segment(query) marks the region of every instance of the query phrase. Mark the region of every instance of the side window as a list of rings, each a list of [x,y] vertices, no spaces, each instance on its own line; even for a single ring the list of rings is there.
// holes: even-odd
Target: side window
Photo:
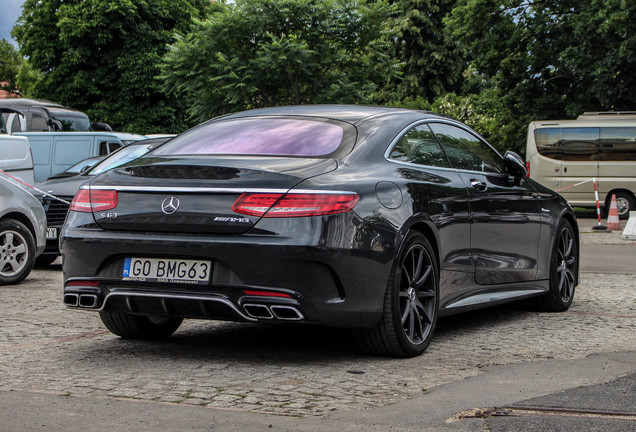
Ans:
[[[109,148],[109,154],[112,153],[117,150],[123,146],[121,143],[117,142],[109,142],[108,146]]]
[[[562,128],[541,128],[534,131],[536,145],[538,153],[546,157],[557,160],[562,160],[562,155],[561,148],[562,132]]]
[[[636,128],[632,127],[609,127],[600,129],[600,143],[599,160],[604,161],[636,161]]]
[[[393,149],[389,157],[392,159],[421,165],[440,167],[451,167],[445,155],[430,128],[424,124],[413,128],[404,135],[398,142]]]
[[[33,113],[32,115],[31,126],[31,130],[34,131],[49,131],[49,130],[45,117],[38,113]]]
[[[598,157],[597,149],[597,145],[599,138],[599,128],[563,128],[562,133],[561,149],[563,160],[576,161],[596,161]]]
[[[467,131],[451,125],[445,124],[431,123],[431,128],[437,137],[450,161],[452,167],[462,170],[466,170],[495,173],[501,174],[505,172],[502,158],[484,142]]]
[[[108,142],[106,141],[100,141],[99,144],[99,156],[108,155],[109,151],[108,150]]]

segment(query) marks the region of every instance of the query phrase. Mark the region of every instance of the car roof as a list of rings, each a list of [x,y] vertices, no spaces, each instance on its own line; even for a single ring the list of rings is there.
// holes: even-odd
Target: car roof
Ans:
[[[62,108],[72,110],[74,109],[49,101],[43,100],[39,100],[23,98],[10,98],[6,99],[0,100],[0,106],[14,108],[16,109],[21,108],[27,108],[31,106],[38,106],[56,108]]]
[[[419,113],[425,116],[436,117],[440,117],[432,112],[424,111],[419,111],[402,108],[383,107],[379,106],[349,105],[301,105],[297,106],[292,106],[276,107],[257,109],[235,113],[223,116],[216,119],[223,119],[258,116],[295,116],[318,117],[348,122],[354,124],[369,118],[385,114],[410,113],[410,114]]]

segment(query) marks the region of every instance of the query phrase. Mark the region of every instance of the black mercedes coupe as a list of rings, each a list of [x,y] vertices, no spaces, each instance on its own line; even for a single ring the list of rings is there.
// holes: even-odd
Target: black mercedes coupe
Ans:
[[[361,348],[368,353],[401,357],[419,355],[428,347],[440,316],[532,297],[540,311],[564,311],[570,306],[578,280],[579,249],[577,224],[573,211],[559,195],[527,178],[524,160],[511,151],[502,156],[478,134],[460,122],[428,112],[379,107],[324,105],[260,109],[217,117],[182,134],[131,163],[93,178],[75,195],[61,235],[64,277],[64,303],[71,308],[99,311],[103,323],[112,333],[127,338],[158,338],[170,336],[185,318],[254,322],[276,320],[352,328]]]

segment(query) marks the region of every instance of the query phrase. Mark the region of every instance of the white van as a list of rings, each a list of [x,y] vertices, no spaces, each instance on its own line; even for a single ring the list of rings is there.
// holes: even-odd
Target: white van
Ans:
[[[43,182],[53,175],[57,174],[76,163],[84,159],[95,156],[108,155],[130,142],[145,139],[144,135],[116,132],[16,132],[13,137],[19,136],[26,137],[30,144],[33,158],[35,183]]]
[[[8,174],[21,180],[31,185],[34,183],[34,170],[33,159],[30,146],[27,138],[9,135],[3,118],[0,114],[0,170],[4,171]],[[23,117],[18,114],[10,113],[19,117]]]
[[[530,177],[545,186],[560,193],[572,206],[596,208],[596,201],[592,179],[596,178],[598,183],[600,207],[609,208],[612,195],[616,194],[619,217],[626,220],[630,211],[636,211],[636,112],[595,112],[582,114],[575,120],[534,121],[529,124],[527,140],[526,158]]]

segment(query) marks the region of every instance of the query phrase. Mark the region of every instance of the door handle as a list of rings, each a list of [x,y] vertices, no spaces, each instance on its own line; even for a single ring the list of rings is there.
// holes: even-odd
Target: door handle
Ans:
[[[482,181],[480,181],[476,179],[471,179],[470,182],[472,187],[476,190],[481,192],[486,191],[488,187],[486,183]]]

